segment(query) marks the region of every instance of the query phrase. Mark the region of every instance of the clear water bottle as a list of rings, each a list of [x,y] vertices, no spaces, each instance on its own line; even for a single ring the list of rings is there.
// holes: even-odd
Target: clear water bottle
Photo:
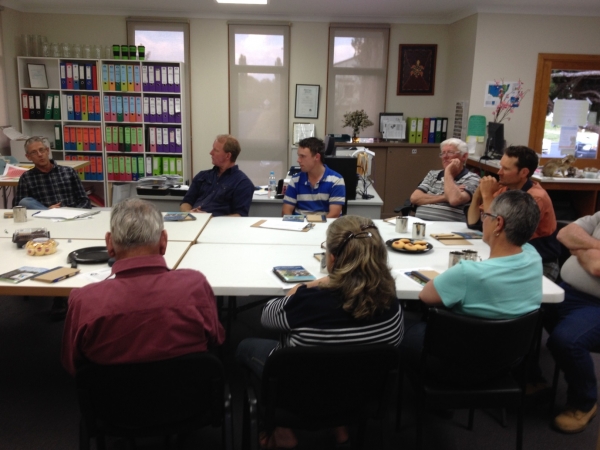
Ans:
[[[275,177],[274,171],[271,171],[270,173],[268,185],[268,198],[272,199],[275,198],[277,189],[277,181]]]

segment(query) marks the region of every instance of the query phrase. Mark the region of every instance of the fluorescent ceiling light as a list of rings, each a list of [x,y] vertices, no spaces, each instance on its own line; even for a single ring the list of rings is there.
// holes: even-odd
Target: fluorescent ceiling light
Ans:
[[[267,0],[215,0],[218,2],[216,3],[227,4],[256,4],[265,5],[267,4]]]

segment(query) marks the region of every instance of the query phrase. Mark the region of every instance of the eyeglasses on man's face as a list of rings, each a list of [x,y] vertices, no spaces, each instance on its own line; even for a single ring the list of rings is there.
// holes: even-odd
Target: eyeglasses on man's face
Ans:
[[[31,150],[27,152],[27,155],[32,156],[40,156],[44,154],[48,153],[49,149],[44,147],[40,149]]]
[[[461,153],[459,152],[461,151],[450,151],[448,152],[440,152],[439,155],[440,158],[449,157],[453,157]]]
[[[499,216],[494,214],[483,212],[485,211],[481,211],[480,214],[480,218],[482,222],[483,222],[486,216],[487,216],[491,217],[495,219],[499,217]]]

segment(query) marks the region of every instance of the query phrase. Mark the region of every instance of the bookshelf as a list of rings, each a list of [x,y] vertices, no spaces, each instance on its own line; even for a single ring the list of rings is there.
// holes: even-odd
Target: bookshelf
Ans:
[[[114,184],[131,183],[144,176],[179,173],[185,179],[192,178],[189,163],[189,116],[185,102],[183,63],[173,62],[124,60],[104,60],[69,58],[18,57],[18,73],[21,114],[21,132],[28,136],[43,136],[48,138],[51,144],[53,160],[89,160],[91,164],[79,172],[86,189],[107,206],[111,206],[111,196]],[[30,65],[44,65],[48,88],[32,88],[29,75]]]

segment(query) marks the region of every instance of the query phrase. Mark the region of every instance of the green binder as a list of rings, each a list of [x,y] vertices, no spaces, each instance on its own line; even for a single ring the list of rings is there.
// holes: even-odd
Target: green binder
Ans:
[[[118,127],[118,147],[119,151],[123,152],[125,151],[124,132],[124,127],[120,127],[122,126]]]
[[[47,94],[46,104],[46,108],[44,118],[46,120],[51,120],[53,116],[52,111],[54,95],[53,94],[49,94],[48,96]]]
[[[109,156],[108,158],[107,156],[107,178],[108,180],[112,180],[114,179],[113,164],[113,158]]]
[[[117,122],[122,122],[124,121],[123,108],[123,99],[121,96],[117,96],[116,100],[117,106]]]
[[[60,124],[56,124],[54,125],[55,143],[55,149],[58,150],[63,150],[63,146],[62,129]]]
[[[130,152],[132,151],[131,144],[131,127],[124,127],[124,136],[125,152]]]
[[[153,157],[152,174],[154,176],[163,174],[162,173],[162,157],[158,156],[154,156],[156,157]]]
[[[60,95],[58,94],[54,94],[53,109],[53,120],[61,120],[61,114]]]

